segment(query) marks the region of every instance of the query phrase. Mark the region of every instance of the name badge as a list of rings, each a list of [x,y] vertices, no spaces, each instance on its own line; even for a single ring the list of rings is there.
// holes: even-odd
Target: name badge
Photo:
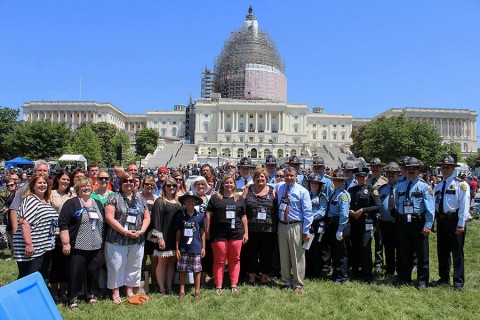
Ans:
[[[185,228],[184,231],[184,236],[187,237],[193,237],[193,229],[191,228]]]
[[[235,219],[235,205],[227,205],[226,208],[226,218],[229,219]]]
[[[287,207],[287,204],[285,203],[281,203],[279,207],[279,208],[281,211],[285,211]]]
[[[257,213],[257,220],[266,220],[266,212],[265,208],[260,208],[258,212]]]
[[[231,222],[231,229],[235,229],[235,219],[232,219]]]
[[[404,213],[407,214],[411,214],[415,211],[413,211],[413,206],[411,202],[409,201],[404,201],[403,204]]]
[[[374,229],[374,225],[372,223],[369,223],[365,224],[365,229],[366,231],[370,231]]]
[[[95,220],[99,219],[99,215],[95,209],[96,208],[88,208],[88,214],[90,219],[94,219]]]
[[[136,219],[137,219],[136,215],[128,215],[127,218],[126,222],[129,223],[134,224],[136,223]]]
[[[136,215],[137,213],[137,212],[136,208],[127,208],[127,214],[130,215]]]

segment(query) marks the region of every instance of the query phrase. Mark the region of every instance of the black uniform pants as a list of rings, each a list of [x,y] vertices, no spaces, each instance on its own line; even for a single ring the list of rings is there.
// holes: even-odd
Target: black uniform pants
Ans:
[[[315,232],[314,238],[312,243],[309,249],[305,251],[305,257],[306,263],[305,274],[307,278],[317,278],[322,276],[322,273],[327,273],[331,270],[331,265],[325,268],[325,271],[322,257],[325,246],[328,250],[328,245],[326,244],[326,240],[325,233],[321,235],[318,233],[319,221],[313,221],[312,226],[312,231]],[[327,261],[331,260],[330,259],[330,255],[329,253]],[[318,241],[321,236],[321,240],[319,243]]]
[[[399,222],[399,243],[401,262],[401,271],[399,274],[401,281],[410,282],[412,277],[411,277],[413,266],[414,253],[416,253],[418,262],[417,267],[417,274],[418,284],[428,285],[429,279],[429,244],[428,237],[426,237],[421,234],[424,224],[423,220],[419,219],[411,222]]]
[[[398,225],[394,222],[389,222],[380,220],[379,223],[380,228],[380,232],[383,242],[384,250],[385,254],[385,258],[386,274],[393,275],[395,271],[399,272],[400,268],[399,263],[400,263],[400,259],[398,247]]]
[[[462,234],[456,234],[455,232],[458,221],[458,217],[457,219],[447,220],[437,220],[437,249],[440,281],[450,282],[450,278],[451,256],[453,256],[453,280],[454,286],[463,287],[464,283],[464,252],[463,252],[466,228]]]
[[[339,241],[336,238],[336,233],[338,229],[338,222],[331,222],[328,226],[325,236],[327,244],[330,248],[331,255],[333,263],[333,272],[332,277],[335,282],[345,282],[348,278],[348,264],[347,247],[347,243],[350,233],[350,227],[347,223],[347,225],[343,232],[343,239]]]
[[[374,230],[366,230],[364,219],[361,218],[357,220],[351,220],[351,229],[350,238],[351,248],[349,260],[353,272],[361,275],[362,279],[367,281],[371,281],[373,269],[372,252],[372,246],[371,246]]]
[[[375,225],[374,236],[375,263],[375,267],[380,267],[380,268],[384,266],[384,241],[382,235],[380,231],[381,227],[380,226],[379,220],[378,219]]]

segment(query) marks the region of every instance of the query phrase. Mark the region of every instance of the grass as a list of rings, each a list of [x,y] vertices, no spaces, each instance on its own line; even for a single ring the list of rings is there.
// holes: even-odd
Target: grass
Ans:
[[[274,288],[239,286],[239,295],[233,295],[226,289],[222,295],[217,296],[212,289],[202,289],[202,300],[196,301],[191,294],[181,301],[175,296],[164,297],[157,294],[150,294],[151,300],[146,305],[136,306],[124,304],[115,307],[110,300],[100,300],[96,305],[79,304],[80,311],[72,311],[63,306],[58,306],[64,319],[171,319],[175,318],[188,319],[278,319],[304,319],[308,318],[351,319],[449,319],[457,318],[468,319],[478,319],[478,303],[480,299],[480,253],[477,245],[480,241],[480,220],[475,220],[468,224],[465,248],[466,283],[464,292],[457,292],[448,287],[430,287],[420,292],[412,286],[395,287],[391,279],[377,276],[374,283],[370,285],[352,281],[340,286],[334,284],[330,281],[306,281],[303,295],[299,296],[290,291],[286,293]],[[16,278],[17,271],[15,262],[0,259],[0,281],[7,284]],[[436,252],[436,235],[432,234],[430,240],[430,281],[438,279]]]

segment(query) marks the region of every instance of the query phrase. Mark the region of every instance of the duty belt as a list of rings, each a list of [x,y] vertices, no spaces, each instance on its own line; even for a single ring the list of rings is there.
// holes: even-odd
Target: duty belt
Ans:
[[[456,211],[448,213],[438,213],[436,214],[436,218],[439,220],[454,220],[458,219],[458,210],[456,210]]]
[[[419,214],[411,214],[410,217],[411,221],[410,222],[419,221],[421,221],[425,219],[425,214],[423,213]],[[401,215],[398,215],[398,220],[401,222],[408,222],[408,215],[403,214],[399,214]]]
[[[339,221],[339,217],[337,216],[333,216],[335,217],[326,217],[325,219],[326,223],[330,224],[333,223],[337,223],[338,225]]]

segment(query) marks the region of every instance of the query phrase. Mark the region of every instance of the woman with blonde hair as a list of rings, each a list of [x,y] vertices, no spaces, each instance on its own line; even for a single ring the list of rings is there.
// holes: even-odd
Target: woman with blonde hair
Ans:
[[[177,191],[177,184],[175,178],[169,178],[163,183],[160,197],[154,201],[152,209],[152,223],[153,229],[149,240],[156,242],[153,255],[159,257],[156,272],[158,286],[161,294],[171,294],[176,260],[176,252],[175,248],[176,232],[175,228],[176,214],[182,211],[182,207],[178,200]]]
[[[172,174],[172,178],[176,181],[178,189],[177,190],[177,196],[179,197],[186,193],[187,192],[186,187],[186,186],[183,174],[179,171],[177,171]]]
[[[17,262],[19,273],[18,277],[19,279],[37,271],[41,273],[45,280],[49,278],[51,259],[51,252],[54,246],[55,229],[58,217],[58,214],[52,206],[47,202],[50,200],[51,190],[48,176],[38,171],[32,176],[24,193],[22,202],[18,212],[18,226],[13,238],[14,258]]]
[[[238,292],[237,286],[240,270],[240,254],[242,245],[248,241],[248,224],[246,214],[245,201],[236,191],[235,178],[231,175],[226,175],[221,181],[218,192],[213,195],[208,203],[206,219],[206,237],[211,239],[213,252],[213,267],[214,281],[216,288],[216,293],[221,294],[226,261],[228,260],[231,290],[234,294]]]

